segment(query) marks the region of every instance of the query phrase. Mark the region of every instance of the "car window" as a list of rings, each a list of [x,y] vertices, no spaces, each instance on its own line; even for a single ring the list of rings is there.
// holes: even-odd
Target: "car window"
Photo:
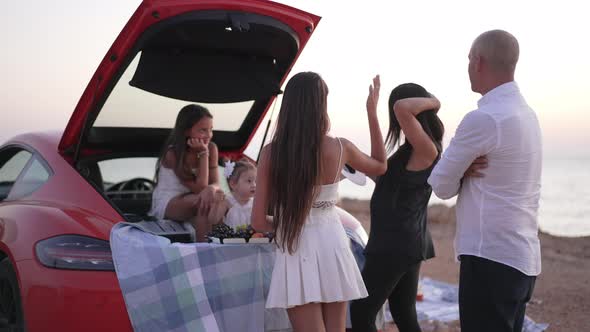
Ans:
[[[0,201],[6,199],[16,180],[30,159],[32,155],[30,152],[19,148],[10,148],[0,152]]]
[[[41,187],[50,177],[50,173],[48,169],[35,157],[31,162],[28,168],[27,167],[22,176],[17,180],[9,194],[7,199],[15,199],[29,195]]]
[[[98,164],[103,182],[104,189],[107,191],[114,185],[137,178],[143,178],[151,180],[155,180],[155,171],[157,160],[158,158],[142,157],[140,158],[121,158],[99,161]],[[220,186],[225,192],[229,191],[228,186],[223,174],[223,166],[218,168],[219,172]]]
[[[157,158],[153,157],[142,157],[140,158],[121,158],[99,161],[98,164],[102,178],[104,187],[106,189],[115,184],[130,180],[136,178],[143,178],[153,180],[154,178]]]
[[[149,128],[172,128],[178,113],[182,107],[192,103],[187,101],[170,98],[154,94],[129,85],[137,68],[141,54],[140,51],[129,65],[108,97],[94,124],[95,127],[127,127],[132,128],[136,127]],[[235,131],[239,129],[254,104],[254,99],[249,101],[225,103],[198,103],[210,111],[214,119],[214,129],[218,131]]]

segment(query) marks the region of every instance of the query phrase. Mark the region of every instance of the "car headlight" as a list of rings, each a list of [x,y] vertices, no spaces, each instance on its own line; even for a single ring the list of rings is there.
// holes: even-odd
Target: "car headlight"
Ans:
[[[91,270],[114,271],[113,261],[109,242],[89,237],[77,235],[61,235],[38,242],[35,247],[36,255],[41,264],[50,268],[80,270]]]

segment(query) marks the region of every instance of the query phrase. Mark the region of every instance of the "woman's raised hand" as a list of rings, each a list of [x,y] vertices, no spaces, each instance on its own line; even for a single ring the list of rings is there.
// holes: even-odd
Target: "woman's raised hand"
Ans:
[[[361,151],[353,144],[345,139],[343,146],[344,146],[346,153],[344,154],[345,162],[355,169],[364,173],[370,176],[372,175],[377,176],[382,175],[387,170],[387,158],[377,114],[377,106],[379,97],[380,85],[380,77],[378,75],[373,78],[373,82],[369,87],[369,92],[366,103],[370,137],[371,143],[371,152],[370,157]]]
[[[377,110],[377,106],[379,97],[380,83],[380,79],[379,75],[378,75],[373,78],[373,82],[369,87],[369,92],[366,103],[367,111],[370,114],[376,114]]]

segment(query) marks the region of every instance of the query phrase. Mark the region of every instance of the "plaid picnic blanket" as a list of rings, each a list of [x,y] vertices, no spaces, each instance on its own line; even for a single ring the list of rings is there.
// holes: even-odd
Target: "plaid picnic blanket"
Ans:
[[[139,225],[128,223],[119,223],[114,226],[111,232],[110,240],[115,268],[131,322],[135,331],[195,331],[214,332],[247,331],[275,331],[288,330],[290,326],[285,309],[265,309],[265,298],[270,282],[274,260],[274,244],[222,245],[199,243],[172,243],[166,238],[143,231]]]

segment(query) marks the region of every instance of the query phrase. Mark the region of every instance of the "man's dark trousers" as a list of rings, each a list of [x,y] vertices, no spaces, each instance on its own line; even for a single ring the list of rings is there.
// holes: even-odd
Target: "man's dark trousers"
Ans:
[[[521,332],[525,314],[526,304],[531,298],[535,283],[536,277],[527,275],[509,266],[480,257],[468,255],[460,255],[460,262],[459,303],[461,332]]]

